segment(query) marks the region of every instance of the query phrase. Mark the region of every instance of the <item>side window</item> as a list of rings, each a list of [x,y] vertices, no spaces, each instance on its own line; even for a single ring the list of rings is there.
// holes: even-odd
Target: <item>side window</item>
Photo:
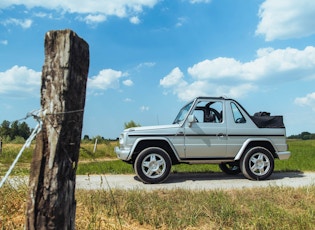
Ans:
[[[204,122],[204,111],[202,110],[195,110],[193,114],[199,123],[200,122]]]
[[[194,112],[193,113],[196,118],[199,121],[197,122],[210,123],[222,123],[223,121],[223,110],[222,112],[223,107],[222,102],[210,101],[212,102],[206,101],[200,101],[195,108]]]
[[[199,101],[193,112],[193,114],[199,123],[203,123],[204,122],[205,112],[205,108],[204,110],[206,103],[204,101],[200,101],[200,103]]]
[[[233,116],[235,123],[246,123],[246,121],[244,117],[238,108],[235,104],[235,103],[232,102],[231,105],[232,110],[233,114]]]
[[[221,123],[223,122],[223,107],[222,102],[214,102],[209,105],[209,111],[210,121],[208,122]]]

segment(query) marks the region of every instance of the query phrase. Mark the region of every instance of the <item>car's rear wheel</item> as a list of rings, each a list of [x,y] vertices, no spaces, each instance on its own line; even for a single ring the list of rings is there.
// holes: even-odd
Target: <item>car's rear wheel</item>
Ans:
[[[154,147],[149,147],[140,152],[140,153],[137,157],[134,165],[135,171],[140,180],[144,182],[145,183],[155,184],[156,183],[160,183],[166,180],[170,173],[172,164],[169,156],[166,151],[160,148]]]
[[[274,158],[270,151],[268,149],[261,147],[255,147],[250,149],[249,149],[242,158],[240,166],[241,166],[241,170],[246,178],[253,180],[262,180],[266,179],[273,173],[274,167]]]
[[[240,167],[238,162],[232,162],[230,163],[221,163],[219,164],[219,168],[225,173],[231,175],[236,175],[240,173],[241,172]]]

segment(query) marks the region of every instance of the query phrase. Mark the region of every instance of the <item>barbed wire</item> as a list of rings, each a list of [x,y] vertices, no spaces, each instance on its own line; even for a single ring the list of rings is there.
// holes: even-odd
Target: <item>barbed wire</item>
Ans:
[[[30,146],[32,141],[41,130],[42,128],[42,122],[38,115],[37,115],[38,113],[35,114],[35,112],[39,112],[39,110],[35,110],[32,112],[27,114],[26,119],[32,116],[38,122],[35,128],[29,137],[26,141],[21,149],[13,162],[5,175],[2,179],[0,183],[0,188],[2,187],[5,182],[12,171],[14,167],[24,151],[24,149]]]
[[[35,109],[37,110],[33,110],[27,113],[25,117],[11,121],[9,121],[10,123],[11,124],[17,121],[19,122],[25,120],[26,120],[31,117],[35,118],[36,120],[38,119],[42,119],[42,120],[48,115],[52,116],[55,115],[69,114],[73,113],[77,113],[84,112],[84,109],[73,110],[69,111],[62,112],[48,113],[46,108],[46,110],[39,109]]]
[[[38,133],[41,131],[42,127],[43,121],[47,115],[56,115],[74,113],[80,112],[84,112],[84,110],[83,109],[70,111],[54,113],[49,113],[45,112],[48,110],[43,111],[42,109],[38,109],[27,113],[26,116],[20,119],[15,120],[15,121],[19,121],[26,120],[31,117],[32,117],[37,121],[37,125],[36,126],[30,135],[27,139],[13,162],[5,175],[2,179],[0,183],[0,188],[1,188],[11,173],[16,164],[21,156],[25,149],[26,148],[30,147],[31,143]]]
[[[45,113],[45,115],[55,115],[66,114],[75,113],[84,112],[84,109],[78,109],[80,110],[75,110],[62,112],[50,113]]]

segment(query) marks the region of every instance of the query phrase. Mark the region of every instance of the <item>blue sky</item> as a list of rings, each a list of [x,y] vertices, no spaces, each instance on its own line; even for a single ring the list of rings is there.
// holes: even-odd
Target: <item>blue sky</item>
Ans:
[[[124,0],[117,1],[103,0],[56,0],[52,1],[20,0],[0,0],[0,123],[4,120],[14,121],[23,117],[30,111],[40,108],[40,85],[41,71],[44,60],[44,34],[51,30],[71,29],[88,42],[90,49],[90,64],[84,121],[83,135],[95,136],[100,135],[106,138],[116,138],[124,127],[124,123],[132,120],[143,125],[171,124],[183,104],[197,96],[227,96],[237,100],[252,114],[259,111],[268,111],[275,115],[283,115],[288,135],[298,134],[304,131],[315,132],[315,1],[311,0]],[[35,126],[34,122],[27,120],[31,127]]]

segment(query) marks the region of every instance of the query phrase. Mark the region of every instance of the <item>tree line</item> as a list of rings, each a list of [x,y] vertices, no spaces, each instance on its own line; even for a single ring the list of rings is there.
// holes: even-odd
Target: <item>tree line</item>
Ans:
[[[10,122],[6,120],[5,120],[1,123],[0,128],[0,139],[4,142],[18,141],[16,142],[24,141],[29,137],[31,133],[31,129],[30,128],[26,122],[22,122],[22,123],[18,121]]]
[[[98,135],[91,138],[90,137],[89,135],[84,135],[82,141],[84,143],[95,143],[96,139],[98,143],[104,143],[106,144],[112,141],[116,141],[120,138],[117,137],[116,139],[107,139],[102,136]],[[126,122],[124,124],[124,128],[126,129],[134,127],[138,127],[142,126],[140,124],[135,122],[136,121],[130,120],[132,121]]]
[[[26,140],[30,135],[32,131],[26,122],[22,122],[22,123],[18,121],[10,122],[6,120],[5,120],[1,123],[0,128],[0,139],[4,142],[21,142]],[[306,140],[315,139],[315,133],[312,133],[304,131],[299,134],[289,136],[288,139],[299,139]],[[101,144],[103,142],[114,141],[110,139],[105,139],[105,138],[99,135],[91,138],[87,135],[84,135],[83,140],[83,141],[88,142],[95,142],[95,138],[99,140]],[[141,126],[140,124],[135,122],[132,120],[123,124],[125,129],[133,127],[137,127]]]
[[[292,135],[287,138],[289,139],[299,139],[306,140],[315,139],[315,133],[305,132],[303,132],[297,135]]]

